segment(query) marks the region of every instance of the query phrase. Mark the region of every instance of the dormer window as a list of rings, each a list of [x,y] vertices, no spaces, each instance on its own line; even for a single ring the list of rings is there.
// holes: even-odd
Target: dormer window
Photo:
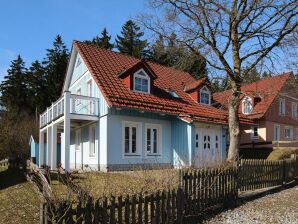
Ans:
[[[82,62],[80,58],[80,57],[77,58],[76,67],[80,66]]]
[[[210,105],[211,99],[211,94],[209,90],[205,85],[204,87],[200,89],[200,102],[201,104]]]
[[[141,69],[135,73],[134,74],[133,81],[134,79],[134,91],[139,92],[146,93],[150,93],[150,78],[143,69]]]
[[[252,103],[252,99],[249,97],[244,97],[244,99],[242,101],[242,113],[248,115],[246,114],[251,114],[253,107]]]

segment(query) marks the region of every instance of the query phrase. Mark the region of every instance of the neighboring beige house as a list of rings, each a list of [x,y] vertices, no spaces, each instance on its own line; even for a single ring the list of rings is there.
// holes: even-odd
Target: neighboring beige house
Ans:
[[[298,93],[298,88],[293,74],[289,72],[290,73],[285,73],[249,84],[243,85],[241,89],[242,94],[241,99],[241,103],[239,111],[240,114],[252,120],[253,120],[254,125],[241,125],[241,143],[257,142],[264,141],[298,141]],[[230,90],[213,94],[213,100],[218,103],[224,108],[226,108],[230,94]]]

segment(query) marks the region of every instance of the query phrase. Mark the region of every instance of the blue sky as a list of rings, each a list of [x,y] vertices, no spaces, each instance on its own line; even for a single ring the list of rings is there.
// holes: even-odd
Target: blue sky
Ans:
[[[83,40],[90,39],[101,32],[105,26],[113,38],[120,33],[123,23],[129,19],[146,10],[146,0],[49,0],[6,0],[0,2],[0,81],[1,81],[11,61],[19,54],[20,54],[28,65],[34,60],[41,59],[45,56],[45,49],[50,48],[56,35],[60,34],[67,45],[70,49],[72,40]]]

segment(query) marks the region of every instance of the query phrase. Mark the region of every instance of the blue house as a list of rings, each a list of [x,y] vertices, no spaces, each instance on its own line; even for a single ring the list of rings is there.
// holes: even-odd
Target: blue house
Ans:
[[[137,167],[169,167],[191,166],[195,167],[212,166],[220,163],[225,159],[227,135],[227,113],[212,106],[212,96],[208,81],[204,79],[197,80],[188,73],[147,61],[100,48],[91,44],[74,41],[69,64],[61,97],[40,115],[40,125],[39,142],[47,142],[47,147],[40,143],[39,152],[34,154],[39,157],[39,165],[47,165],[54,169],[56,168],[59,151],[57,145],[57,139],[61,136],[61,163],[63,168],[67,170],[80,169],[88,169],[104,171],[127,170]]]

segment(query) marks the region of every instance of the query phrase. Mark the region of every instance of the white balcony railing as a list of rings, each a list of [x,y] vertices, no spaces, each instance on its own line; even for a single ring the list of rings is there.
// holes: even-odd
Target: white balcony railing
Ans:
[[[98,116],[99,114],[99,99],[94,97],[83,96],[79,95],[70,94],[64,96],[60,98],[48,108],[45,112],[40,115],[40,127],[44,127],[45,126],[51,122],[56,120],[62,116],[64,115],[64,109],[66,105],[64,104],[69,103],[70,113],[71,114],[81,115],[94,116]],[[69,97],[64,97],[67,96]]]

